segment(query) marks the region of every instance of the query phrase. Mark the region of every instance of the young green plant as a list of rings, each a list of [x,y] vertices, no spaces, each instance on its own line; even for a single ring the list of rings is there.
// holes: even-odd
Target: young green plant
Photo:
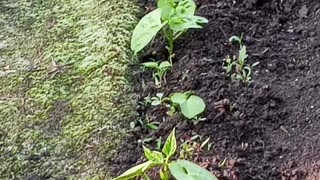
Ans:
[[[209,143],[210,138],[203,140],[203,137],[199,135],[195,135],[191,137],[191,138],[184,141],[183,142],[180,147],[181,147],[180,154],[180,158],[186,159],[190,159],[194,158],[194,155],[198,156],[200,153],[206,150],[208,151],[211,149],[212,145],[213,144]]]
[[[139,22],[135,28],[132,35],[131,42],[131,48],[134,52],[136,54],[149,44],[156,35],[161,31],[164,36],[168,42],[169,61],[172,65],[173,52],[173,48],[174,41],[181,35],[189,29],[194,28],[202,28],[202,24],[208,23],[208,20],[206,18],[194,15],[196,10],[196,5],[194,0],[157,0],[157,8],[143,17]]]
[[[180,159],[176,160],[171,160],[176,152],[177,148],[177,144],[175,134],[175,130],[173,130],[168,137],[161,152],[159,151],[153,151],[143,146],[144,154],[147,159],[147,161],[132,168],[126,171],[122,174],[113,180],[130,180],[138,177],[142,177],[147,180],[152,179],[148,176],[147,172],[153,168],[160,167],[159,174],[161,180],[169,180],[173,176],[176,180],[217,180],[217,178],[210,172],[196,164],[189,161]]]
[[[201,97],[197,96],[190,92],[185,92],[183,93],[174,93],[172,94],[168,97],[163,97],[163,93],[158,93],[157,96],[151,98],[151,105],[155,106],[163,104],[169,108],[169,111],[166,113],[170,116],[174,116],[173,115],[178,112],[181,112],[183,116],[189,119],[197,120],[199,115],[204,112],[206,106],[204,101]]]
[[[166,82],[166,74],[167,72],[171,67],[172,66],[170,62],[166,61],[164,61],[160,63],[156,62],[150,62],[142,63],[142,64],[146,69],[150,69],[154,70],[153,76],[156,86],[161,86],[161,84],[163,81]]]
[[[239,43],[240,47],[239,53],[238,57],[234,56],[232,57],[228,56],[224,59],[225,63],[223,68],[225,69],[227,74],[230,75],[232,80],[243,83],[249,85],[253,82],[252,77],[252,69],[260,63],[258,62],[255,63],[251,65],[246,64],[248,55],[246,47],[242,42],[242,37],[234,36],[232,36],[229,40],[230,43],[235,42]]]

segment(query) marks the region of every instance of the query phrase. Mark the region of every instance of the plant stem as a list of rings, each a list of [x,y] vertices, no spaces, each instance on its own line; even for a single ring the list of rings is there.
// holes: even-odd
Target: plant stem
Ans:
[[[174,37],[174,33],[171,29],[167,30],[168,29],[163,29],[163,32],[168,42],[168,46],[169,58],[170,63],[172,66],[173,49]]]
[[[173,53],[173,42],[174,40],[173,33],[171,30],[169,34],[169,40],[168,38],[169,44],[169,51],[170,57]]]
[[[145,179],[146,180],[151,180],[149,176],[145,173],[143,175]]]

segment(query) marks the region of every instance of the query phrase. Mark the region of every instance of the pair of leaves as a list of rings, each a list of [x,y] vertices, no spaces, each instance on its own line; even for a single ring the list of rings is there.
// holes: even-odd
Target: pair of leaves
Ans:
[[[173,130],[168,137],[162,150],[162,153],[157,151],[152,151],[149,149],[143,146],[145,157],[149,160],[146,162],[138,165],[126,171],[115,179],[113,180],[128,180],[138,176],[141,176],[144,172],[152,167],[160,164],[160,165],[164,163],[165,158],[168,159],[176,152],[177,147],[175,133],[175,129],[173,129]]]
[[[196,5],[194,1],[192,0],[181,0],[178,2],[173,1],[175,0],[158,0],[157,4],[158,8],[162,10],[162,12],[161,17],[163,21],[170,21],[172,17],[176,15],[176,14],[181,15],[194,15],[196,9]]]
[[[183,31],[192,28],[202,28],[201,24],[207,23],[208,21],[207,19],[199,16],[194,15],[196,8],[194,0],[181,0],[177,3],[173,0],[159,0],[157,4],[158,8],[143,17],[136,26],[133,32],[131,40],[131,48],[134,52],[136,54],[144,48],[156,35],[164,26],[168,23],[171,30],[174,31]]]
[[[159,65],[158,62],[150,62],[142,63],[142,64],[145,68],[156,69],[158,70],[170,68],[172,66],[170,62],[168,61],[163,61],[163,63],[162,61]]]
[[[175,134],[175,129],[173,129],[173,130],[169,135],[165,143],[163,148],[162,149],[162,153],[157,151],[152,151],[149,149],[145,147],[144,148],[144,153],[147,159],[152,162],[154,163],[161,164],[163,163],[165,159],[169,159],[171,156],[175,154],[177,147],[176,139]]]
[[[126,180],[134,178],[143,174],[147,170],[156,165],[163,164],[165,159],[165,158],[169,158],[176,152],[177,144],[176,145],[175,128],[170,134],[167,139],[165,144],[162,150],[162,153],[157,151],[152,151],[144,146],[144,153],[146,157],[149,161],[136,166],[128,170],[114,180]],[[186,160],[178,160],[169,163],[169,169],[173,177],[174,177],[178,180],[217,180],[217,178],[211,173],[198,165]],[[163,153],[167,157],[164,158]],[[161,176],[164,176],[163,171]]]
[[[186,118],[191,119],[202,113],[205,109],[206,106],[202,98],[199,97],[195,95],[188,96],[186,93],[174,93],[170,98],[171,102],[179,105],[181,113],[186,117]]]
[[[207,19],[199,16],[195,16],[196,5],[194,1],[195,0],[180,0],[176,8],[171,10],[170,15],[168,19],[169,28],[175,31],[183,31],[192,28],[202,28],[201,24],[209,23]]]

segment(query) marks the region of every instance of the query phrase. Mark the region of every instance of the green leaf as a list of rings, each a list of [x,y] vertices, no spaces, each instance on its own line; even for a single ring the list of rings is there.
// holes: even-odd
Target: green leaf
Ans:
[[[192,17],[197,24],[205,24],[209,22],[208,19],[205,18],[200,16],[192,16]]]
[[[170,20],[169,25],[170,28],[175,31],[181,31],[193,28],[202,28],[201,24],[207,23],[208,21],[206,18],[197,16],[178,16],[174,17]]]
[[[161,23],[161,9],[156,9],[145,16],[141,19],[135,28],[132,35],[131,42],[131,48],[134,52],[136,54],[140,51],[155,37],[158,32],[165,24],[166,23]]]
[[[151,129],[152,130],[157,130],[159,128],[159,124],[161,123],[157,122],[151,122],[153,123],[148,123],[146,124],[147,128]]]
[[[147,162],[140,164],[126,171],[122,174],[113,180],[129,180],[135,177],[142,175],[143,172],[150,167],[153,163],[151,161],[147,161]]]
[[[254,67],[258,65],[259,63],[260,62],[256,62],[254,63],[253,63],[251,67]]]
[[[175,8],[174,7],[175,4],[173,0],[158,0],[157,5],[158,8],[160,8],[162,13],[161,14],[161,18],[164,20],[169,20],[170,15],[172,11],[174,11]]]
[[[246,61],[244,60],[248,57],[246,49],[246,46],[242,46],[239,52],[239,61],[243,61],[241,62]]]
[[[232,42],[236,42],[240,44],[241,44],[241,39],[237,36],[233,36],[229,38],[229,42],[232,43]]]
[[[218,180],[212,173],[201,167],[200,166],[189,161],[183,160],[176,160],[178,161],[174,161],[169,164],[169,168],[172,175],[174,177],[178,180]]]
[[[153,162],[154,163],[162,163],[164,162],[164,158],[161,152],[153,151],[152,151],[144,146],[143,147],[145,156],[148,160]]]
[[[195,4],[194,0],[180,0],[177,7],[176,8],[176,13],[180,15],[194,15],[195,13],[196,8],[196,4]]]
[[[171,102],[177,104],[181,105],[183,103],[187,100],[187,96],[185,94],[181,93],[174,93],[170,98]]]
[[[160,69],[168,68],[172,67],[171,63],[167,61],[163,61],[165,62],[161,62],[159,66]]]
[[[173,130],[168,137],[166,141],[162,150],[162,151],[166,156],[166,158],[170,158],[176,151],[177,146],[176,142],[175,133],[175,129],[173,129]]]
[[[206,106],[202,98],[201,98],[197,96],[193,95],[189,97],[188,100],[181,104],[180,105],[181,113],[186,117],[189,119],[191,119],[200,114],[205,110],[205,106]]]
[[[156,62],[145,62],[147,63],[142,63],[143,67],[147,68],[156,69],[158,68],[158,63]]]
[[[158,100],[153,100],[151,103],[152,106],[157,106],[161,104],[161,101],[157,99]]]

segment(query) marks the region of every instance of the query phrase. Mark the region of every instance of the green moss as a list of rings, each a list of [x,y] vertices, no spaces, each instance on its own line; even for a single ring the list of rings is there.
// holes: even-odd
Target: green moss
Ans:
[[[130,99],[131,88],[125,76],[128,67],[128,63],[132,63],[131,53],[128,49],[129,39],[133,27],[137,20],[136,15],[140,11],[132,0],[125,0],[121,1],[115,0],[39,0],[35,1],[19,0],[5,0],[0,2],[0,42],[6,46],[0,50],[0,159],[3,163],[0,167],[0,179],[19,179],[29,176],[38,176],[42,178],[55,178],[66,177],[70,179],[83,179],[105,178],[109,175],[108,168],[104,163],[107,158],[113,156],[126,134],[124,128],[134,115],[134,106]]]

